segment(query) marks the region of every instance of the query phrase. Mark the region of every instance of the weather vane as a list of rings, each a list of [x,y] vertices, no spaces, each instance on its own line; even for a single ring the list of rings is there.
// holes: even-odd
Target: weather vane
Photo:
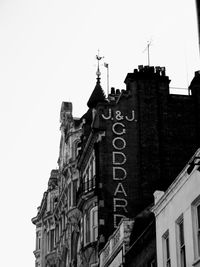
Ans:
[[[101,57],[99,54],[99,48],[98,50],[98,55],[96,55],[96,59],[98,60],[98,66],[96,74],[99,79],[101,74],[99,67],[99,61],[103,58],[105,57]]]

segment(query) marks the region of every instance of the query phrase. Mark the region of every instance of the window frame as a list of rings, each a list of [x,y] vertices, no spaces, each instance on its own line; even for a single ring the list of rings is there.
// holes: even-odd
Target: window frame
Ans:
[[[198,206],[200,209],[200,196],[199,196],[193,201],[192,206],[192,219],[193,231],[193,235],[194,253],[194,259],[195,261],[199,259],[200,259],[200,213],[199,216],[199,221],[198,218]]]
[[[41,231],[40,230],[36,232],[36,250],[40,250],[41,248]]]
[[[183,213],[176,221],[176,230],[177,250],[177,254],[178,266],[182,267],[186,267],[186,257],[185,240],[184,222]]]
[[[169,234],[169,230],[168,230],[163,234],[162,238],[163,248],[163,266],[166,267],[171,267],[171,263],[170,250],[170,243]]]
[[[90,238],[91,242],[93,242],[97,241],[98,233],[98,207],[97,206],[93,207],[90,211],[90,234],[91,232]]]
[[[83,240],[84,246],[85,246],[90,243],[97,241],[98,235],[98,208],[96,204],[95,206],[90,208],[86,210],[84,215],[83,216]]]

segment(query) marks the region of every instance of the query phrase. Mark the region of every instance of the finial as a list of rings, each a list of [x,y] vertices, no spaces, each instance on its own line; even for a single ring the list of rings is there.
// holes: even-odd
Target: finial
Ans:
[[[98,51],[98,55],[96,55],[96,59],[98,60],[98,65],[96,74],[97,76],[97,80],[99,81],[101,73],[100,70],[99,65],[99,61],[103,58],[105,58],[100,56],[99,55],[99,48]]]

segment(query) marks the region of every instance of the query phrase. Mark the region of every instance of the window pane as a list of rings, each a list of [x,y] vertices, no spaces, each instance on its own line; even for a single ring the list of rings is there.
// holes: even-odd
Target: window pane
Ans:
[[[170,256],[169,245],[169,239],[167,235],[166,240],[166,252],[167,260]]]
[[[200,257],[200,230],[198,230],[198,237],[197,235],[198,241],[198,254]]]
[[[180,240],[180,245],[182,246],[184,243],[184,231],[183,226],[183,222],[182,220],[179,224],[179,228]]]
[[[76,204],[76,199],[77,185],[77,180],[73,181],[73,194],[72,192],[73,196],[73,201],[72,205],[75,206]]]
[[[163,251],[164,255],[163,253],[164,256],[163,261],[164,259],[163,264],[163,266],[168,267],[172,266],[171,265],[170,254],[170,249],[169,245],[170,247],[169,240],[169,232],[167,231],[163,236]]]
[[[178,242],[179,240],[178,249],[179,261],[180,267],[185,267],[186,265],[185,247],[184,234],[184,225],[183,216],[181,216],[178,220],[177,224],[178,228]]]
[[[181,267],[185,267],[186,265],[185,251],[185,247],[184,246],[181,250],[181,255],[180,253],[181,259],[180,257],[181,263]]]
[[[71,206],[71,184],[70,182],[68,189],[68,208],[72,207]]]
[[[200,205],[198,205],[197,208],[197,217],[198,229],[200,228]]]
[[[91,220],[91,242],[93,242],[97,240],[98,232],[98,214],[97,207],[95,207],[91,209],[90,214],[91,212],[91,218],[90,216]]]
[[[51,238],[50,243],[51,241],[50,246],[50,250],[52,251],[54,248],[54,230],[55,229],[51,230]]]

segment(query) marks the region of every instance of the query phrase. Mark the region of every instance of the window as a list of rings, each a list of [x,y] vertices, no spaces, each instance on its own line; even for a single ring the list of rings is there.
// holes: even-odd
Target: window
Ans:
[[[70,209],[71,205],[71,183],[69,183],[68,188],[68,209]]]
[[[41,235],[39,231],[36,233],[36,250],[40,250],[41,248]]]
[[[169,231],[167,231],[163,236],[163,250],[164,262],[164,266],[167,267],[171,267],[170,254],[169,238]]]
[[[55,243],[54,238],[54,234],[55,232],[53,228],[50,232],[50,249],[51,251],[54,250],[54,245]]]
[[[93,210],[92,208],[90,213],[91,219],[90,218],[91,224],[91,230],[90,228],[91,236],[91,242],[93,242],[97,240],[98,232],[98,215],[97,206],[93,208]]]
[[[198,197],[192,204],[192,212],[193,226],[194,232],[193,230],[194,247],[195,260],[199,258],[200,256],[200,197]]]
[[[186,262],[185,245],[184,229],[184,225],[183,216],[181,216],[177,221],[177,231],[178,239],[177,237],[178,245],[177,243],[178,255],[178,262],[180,267],[184,267],[186,266]]]
[[[47,252],[51,251],[50,250],[50,235],[48,230],[47,235]]]
[[[200,204],[196,207],[196,211],[197,225],[197,234],[196,232],[197,238],[198,252],[198,256],[200,256]]]
[[[55,235],[55,243],[59,241],[59,226],[60,225],[56,224]]]
[[[84,243],[85,245],[90,242],[90,233],[89,228],[90,230],[90,224],[89,215],[87,212],[84,216]]]
[[[95,160],[94,151],[88,163],[84,172],[83,173],[83,191],[86,192],[94,189],[95,187],[95,176],[96,172],[95,165]]]
[[[94,207],[86,212],[84,215],[83,222],[84,241],[84,243],[85,245],[90,242],[95,242],[97,240],[98,232],[98,215],[97,206]]]
[[[76,200],[77,186],[77,180],[75,180],[73,181],[73,185],[72,200],[72,206],[76,206]]]

